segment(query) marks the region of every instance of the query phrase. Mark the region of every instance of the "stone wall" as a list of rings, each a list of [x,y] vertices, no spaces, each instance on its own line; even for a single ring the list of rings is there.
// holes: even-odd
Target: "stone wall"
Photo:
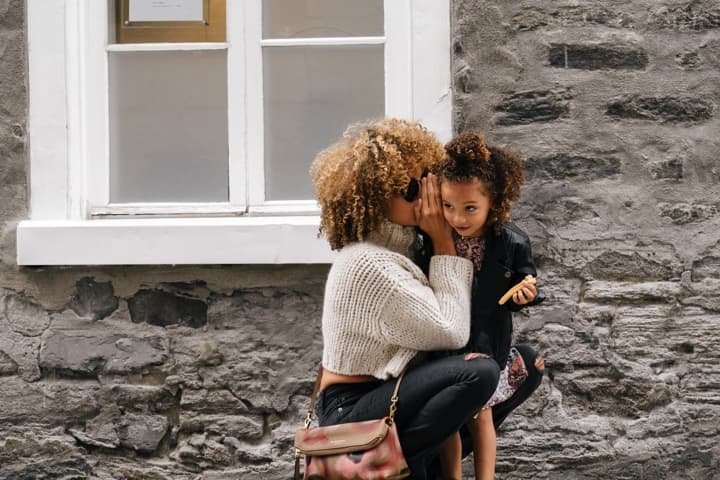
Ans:
[[[530,233],[549,302],[518,318],[517,338],[535,345],[547,356],[548,374],[537,395],[507,422],[499,436],[498,469],[502,478],[599,479],[711,479],[720,471],[720,374],[717,369],[720,314],[718,230],[720,226],[718,104],[720,96],[720,9],[715,2],[597,1],[591,2],[454,0],[456,127],[485,130],[491,142],[513,145],[526,157],[528,183],[513,216]],[[320,352],[319,318],[326,266],[260,266],[65,268],[18,268],[15,263],[15,226],[28,215],[26,114],[27,102],[23,0],[0,0],[0,480],[45,478],[168,479],[290,478],[291,436],[301,419]]]
[[[718,369],[720,332],[720,159],[720,4],[715,1],[498,1],[454,0],[454,56],[457,130],[480,129],[491,142],[516,147],[526,159],[526,186],[513,218],[529,232],[549,302],[517,320],[517,336],[545,352],[549,373],[538,394],[521,414],[510,418],[499,437],[498,470],[507,479],[547,478],[568,479],[703,479],[718,478],[720,466],[720,374]]]
[[[289,478],[292,432],[301,422],[321,349],[319,323],[322,288],[328,266],[182,268],[26,269],[16,272],[4,265],[0,317],[0,479],[70,478],[147,479]]]

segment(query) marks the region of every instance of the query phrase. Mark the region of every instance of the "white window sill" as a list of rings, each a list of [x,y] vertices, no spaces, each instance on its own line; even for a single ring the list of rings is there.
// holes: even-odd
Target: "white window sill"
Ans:
[[[332,262],[334,255],[325,239],[317,237],[319,221],[318,216],[298,216],[286,217],[267,217],[148,219],[100,219],[84,221],[51,221],[29,220],[19,223],[17,233],[17,265],[147,265],[170,264],[307,264]]]

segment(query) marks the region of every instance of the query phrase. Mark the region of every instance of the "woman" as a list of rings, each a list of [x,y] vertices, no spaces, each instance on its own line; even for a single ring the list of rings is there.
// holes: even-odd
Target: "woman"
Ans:
[[[421,178],[422,172],[445,155],[442,147],[431,133],[417,123],[394,119],[385,119],[358,126],[348,131],[343,139],[320,154],[313,163],[311,173],[316,195],[321,207],[321,230],[338,254],[327,278],[322,320],[323,340],[323,371],[317,405],[317,413],[322,426],[383,418],[387,413],[396,377],[403,372],[419,351],[454,349],[464,346],[468,340],[473,262],[457,256],[450,228],[443,217],[436,177]],[[458,355],[422,363],[408,369],[401,383],[395,420],[402,448],[414,478],[425,478],[425,466],[437,453],[442,444],[476,413],[494,392],[500,369],[492,359],[468,358]],[[420,227],[432,239],[434,250],[427,277],[410,257],[416,236],[414,227]]]

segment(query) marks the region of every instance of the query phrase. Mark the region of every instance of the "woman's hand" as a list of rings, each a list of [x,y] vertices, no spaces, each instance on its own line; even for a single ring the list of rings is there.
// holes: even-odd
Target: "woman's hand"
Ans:
[[[428,176],[421,179],[421,184],[420,197],[415,208],[415,214],[418,221],[419,228],[429,235],[433,243],[434,251],[434,255],[456,255],[454,241],[452,237],[452,229],[446,221],[444,217],[439,185],[436,176],[432,174],[428,174]]]
[[[527,275],[523,280],[523,284],[522,288],[515,293],[512,297],[513,302],[518,305],[524,305],[530,303],[534,300],[537,295],[537,290],[535,285],[528,280],[534,277]]]

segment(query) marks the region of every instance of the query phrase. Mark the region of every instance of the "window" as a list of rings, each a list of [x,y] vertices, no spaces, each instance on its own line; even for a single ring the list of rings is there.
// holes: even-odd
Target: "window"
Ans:
[[[317,238],[318,213],[307,172],[314,154],[338,137],[349,123],[382,114],[420,120],[445,140],[451,133],[449,1],[443,0],[189,0],[171,4],[204,4],[204,13],[223,3],[226,22],[225,41],[204,41],[117,43],[116,1],[132,4],[135,0],[28,0],[30,115],[31,217],[18,227],[18,263],[22,265],[93,264],[313,263],[330,261],[332,256],[324,240]]]

